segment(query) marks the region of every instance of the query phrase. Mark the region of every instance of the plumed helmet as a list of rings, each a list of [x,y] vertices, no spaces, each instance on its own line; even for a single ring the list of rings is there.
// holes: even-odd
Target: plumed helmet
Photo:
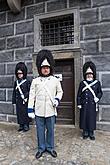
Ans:
[[[86,75],[91,73],[92,75],[93,73],[93,78],[96,79],[96,68],[95,64],[91,61],[86,62],[83,66],[83,75],[84,79],[86,79]]]
[[[20,62],[16,65],[15,70],[15,74],[18,79],[18,73],[17,75],[18,70],[21,70],[23,73],[23,78],[24,80],[27,76],[27,68],[24,62]]]
[[[50,50],[42,49],[44,50],[40,50],[37,55],[36,62],[37,67],[39,75],[42,76],[41,69],[43,66],[47,66],[50,67],[50,74],[48,75],[53,75],[54,67],[55,63],[53,57],[53,56]]]

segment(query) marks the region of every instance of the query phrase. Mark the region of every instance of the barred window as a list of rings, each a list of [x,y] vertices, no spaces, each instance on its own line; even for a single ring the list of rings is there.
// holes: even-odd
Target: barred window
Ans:
[[[34,52],[40,51],[39,50],[39,49],[46,48],[52,50],[66,49],[70,49],[79,48],[80,40],[79,31],[79,9],[71,9],[73,8],[69,9],[53,12],[40,14],[34,16]]]
[[[60,17],[50,18],[52,19],[41,20],[41,45],[43,46],[56,45],[69,44],[73,44],[74,42],[74,21],[73,14],[69,15],[67,15]]]

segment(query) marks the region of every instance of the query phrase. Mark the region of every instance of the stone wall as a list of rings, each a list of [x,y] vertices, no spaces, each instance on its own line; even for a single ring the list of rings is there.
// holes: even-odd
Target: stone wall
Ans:
[[[58,10],[74,7],[80,7],[80,31],[81,49],[83,57],[83,62],[88,60],[92,60],[96,64],[97,68],[97,75],[102,85],[103,93],[103,97],[100,103],[100,111],[98,115],[98,128],[103,129],[110,130],[110,84],[110,52],[110,1],[108,0],[22,0],[22,9],[20,13],[15,15],[10,10],[6,2],[7,1],[0,1],[0,120],[5,120],[9,121],[16,120],[15,112],[11,103],[11,98],[14,79],[15,79],[14,74],[14,69],[16,64],[20,61],[25,61],[28,67],[28,74],[30,78],[32,75],[32,55],[34,48],[34,25],[33,18],[35,14],[48,12]]]

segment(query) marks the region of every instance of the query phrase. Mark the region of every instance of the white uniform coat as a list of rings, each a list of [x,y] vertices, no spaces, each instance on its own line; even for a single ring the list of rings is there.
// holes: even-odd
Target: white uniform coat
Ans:
[[[60,81],[55,77],[54,76],[50,76],[48,77],[38,77],[34,79],[33,80],[31,85],[29,97],[28,108],[35,109],[35,115],[42,117],[49,117],[55,115],[57,115],[57,112],[55,107],[53,107],[53,103],[55,98],[58,98],[59,100],[60,101],[62,97],[63,93],[63,92]]]

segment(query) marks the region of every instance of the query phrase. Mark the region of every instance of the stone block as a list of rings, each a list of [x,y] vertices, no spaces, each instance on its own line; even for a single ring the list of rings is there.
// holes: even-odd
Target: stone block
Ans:
[[[33,0],[36,2],[34,3],[39,3],[49,1],[47,0]]]
[[[4,38],[5,39],[0,39],[0,50],[4,50],[5,48],[6,43],[6,39]]]
[[[6,101],[6,90],[4,89],[0,89],[0,101]]]
[[[92,0],[92,6],[95,7],[101,6],[108,5],[110,4],[110,1],[108,0]]]
[[[54,0],[56,1],[48,2],[47,3],[47,11],[50,12],[51,11],[63,9],[67,7],[67,6],[66,2],[67,4],[66,0]]]
[[[84,38],[87,39],[91,39],[98,38],[103,37],[101,38],[108,37],[110,36],[110,23],[105,23],[107,24],[101,24],[85,26],[85,34]]]
[[[0,103],[0,114],[13,114],[13,105],[10,103],[4,102],[6,103]]]
[[[81,25],[84,24],[88,24],[97,23],[98,21],[98,10],[96,9],[91,9],[89,10],[81,11],[80,14],[80,21]]]
[[[16,50],[15,53],[15,60],[23,60],[21,61],[30,60],[32,59],[33,48],[26,48],[28,49]]]
[[[107,73],[101,75],[103,76],[101,77],[102,81],[102,87],[105,88],[110,88],[110,74],[105,74]]]
[[[17,36],[8,38],[7,41],[7,49],[19,48],[24,47],[24,36],[23,35],[21,36]]]
[[[17,123],[17,116],[15,115],[9,115],[7,116],[8,120],[7,118],[8,122],[14,123]]]
[[[6,22],[6,12],[2,13],[0,13],[0,25],[3,24],[7,23]]]
[[[26,14],[28,19],[31,18],[33,18],[35,14],[44,13],[45,9],[45,6],[43,2],[42,4],[35,5],[33,6],[27,7],[27,14]]]
[[[14,52],[12,51],[6,51],[4,52],[0,52],[0,62],[10,62],[14,60]]]
[[[24,6],[30,5],[34,4],[34,0],[23,0],[22,2],[21,0],[21,5]]]
[[[17,23],[16,26],[16,34],[22,34],[32,32],[34,31],[34,28],[33,21],[25,21],[27,22]]]
[[[103,95],[101,99],[100,103],[104,105],[110,105],[110,91],[103,91]]]
[[[7,119],[7,115],[5,114],[0,114],[0,121],[3,121],[1,122],[5,121],[6,123]]]
[[[15,76],[10,76],[6,77],[2,76],[0,78],[0,88],[12,88],[13,87],[14,77]]]
[[[69,0],[69,4],[71,4],[68,6],[73,7],[80,7],[80,9],[91,8],[91,1],[89,0]]]
[[[14,35],[14,25],[3,25],[5,26],[0,26],[0,37],[4,37]]]
[[[0,64],[0,75],[4,75],[5,73],[5,64]]]
[[[8,23],[13,22],[20,21],[25,19],[25,10],[26,9],[22,8],[21,12],[16,14],[13,14],[11,11],[7,12],[7,21]]]
[[[86,55],[88,54],[92,54],[90,55],[95,54],[98,52],[98,41],[88,41],[90,42],[86,41],[81,43],[82,53]]]
[[[102,108],[102,110],[101,121],[105,121],[110,122],[110,107],[108,108]]]
[[[101,42],[101,46],[102,52],[110,52],[110,39],[106,40],[102,40]]]
[[[26,35],[26,47],[30,46],[34,46],[34,34],[28,34],[30,35]]]
[[[13,89],[7,89],[7,101],[13,102],[12,101],[12,97]]]
[[[110,123],[102,122],[98,122],[97,125],[97,129],[100,130],[106,131],[110,131]]]
[[[100,10],[101,14],[100,12],[101,16],[101,21],[109,21],[110,19],[110,7],[103,7],[105,8],[101,8]]]
[[[28,74],[32,74],[32,62],[28,62],[26,63],[28,70]]]
[[[0,1],[0,12],[1,12],[5,11],[10,10],[9,7],[7,3],[7,1],[3,0],[2,1],[1,3]]]
[[[17,63],[7,63],[7,65],[6,70],[7,68],[6,73],[8,74],[12,74],[10,75],[15,74],[15,67]]]

